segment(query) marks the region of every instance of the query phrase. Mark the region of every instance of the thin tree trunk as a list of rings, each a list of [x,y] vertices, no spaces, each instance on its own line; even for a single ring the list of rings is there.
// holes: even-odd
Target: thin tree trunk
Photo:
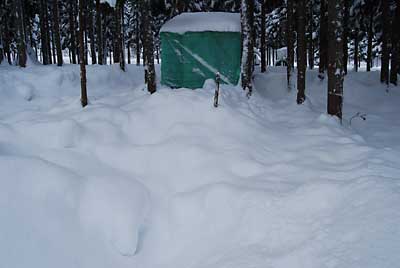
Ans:
[[[83,15],[84,3],[83,5],[84,0],[79,0],[79,46],[80,58],[79,56],[80,63],[81,85],[81,103],[82,107],[83,107],[87,106],[88,102],[87,91],[86,68],[85,61],[84,52],[85,54],[84,47],[84,34],[85,30],[83,20],[84,22],[84,13]]]
[[[94,34],[94,18],[93,14],[94,8],[94,0],[88,0],[88,28],[90,43],[90,49],[92,64],[97,64],[97,59],[96,54],[95,43],[96,45]]]
[[[390,25],[389,18],[389,5],[388,1],[384,0],[381,1],[382,5],[382,18],[383,22],[382,33],[382,51],[381,64],[381,68],[380,79],[382,83],[389,84],[389,46],[388,48],[389,38],[390,38],[388,33]]]
[[[313,17],[314,15],[313,10],[314,2],[315,1],[311,0],[309,2],[309,18],[308,23],[309,27],[308,40],[308,57],[309,69],[311,69],[311,71],[314,67],[314,38],[313,40],[314,33],[314,29],[313,24],[314,20]]]
[[[135,11],[135,41],[136,59],[136,65],[139,66],[140,64],[141,49],[140,46],[140,19],[139,17],[140,13],[138,12],[138,8],[136,8]]]
[[[266,70],[266,1],[268,0],[262,0],[261,11],[261,38],[260,43],[261,55],[261,72],[265,72]]]
[[[47,8],[46,1],[44,0],[40,0],[39,16],[40,20],[40,27],[41,45],[41,49],[43,61],[43,65],[51,64],[50,63],[48,47],[48,34],[46,25],[48,25],[46,13],[47,13]]]
[[[98,64],[103,65],[104,54],[103,47],[103,42],[102,23],[102,15],[101,13],[102,11],[100,3],[100,0],[96,0],[96,26],[97,40],[98,60]]]
[[[368,73],[371,69],[372,57],[372,50],[373,32],[373,19],[374,15],[373,8],[373,4],[371,0],[369,2],[369,9],[368,7],[369,12],[368,31],[368,35],[367,54],[367,71]]]
[[[344,0],[344,16],[343,21],[344,25],[343,26],[343,62],[344,74],[347,74],[348,50],[348,38],[349,28],[350,4],[350,0]]]
[[[73,3],[77,0],[69,0],[69,28],[70,42],[70,46],[69,46],[71,53],[72,63],[75,64],[77,63],[76,58],[77,55],[76,54],[77,49],[76,44],[76,31],[75,10],[74,5],[75,7],[75,3]]]
[[[329,0],[328,2],[329,32],[328,32],[330,43],[329,41],[328,54],[328,105],[327,109],[329,114],[342,119],[343,91],[343,82],[344,78],[343,63],[343,41],[342,37],[343,33],[343,0]]]
[[[131,41],[129,40],[127,44],[127,58],[128,64],[131,64]]]
[[[324,80],[325,76],[325,70],[327,69],[328,53],[328,34],[327,36],[328,28],[327,3],[328,0],[321,0],[321,4],[320,17],[321,17],[320,24],[320,30],[319,51],[319,78]]]
[[[306,0],[298,0],[297,10],[298,32],[297,30],[298,58],[298,62],[297,67],[298,71],[297,82],[297,91],[298,89],[297,98],[297,104],[301,104],[306,100],[305,92],[306,64],[307,60],[306,39],[306,34],[305,30],[306,26]]]
[[[253,70],[254,50],[254,40],[253,36],[254,30],[254,0],[242,0],[241,3],[242,30],[243,40],[242,65],[242,86],[243,90],[248,91],[247,95],[251,97],[252,91],[252,74]]]
[[[118,38],[119,43],[120,61],[120,66],[121,70],[125,71],[125,56],[124,49],[125,51],[124,38],[124,29],[123,25],[124,17],[124,6],[123,1],[119,1],[117,12],[120,14],[118,22],[119,24],[119,30],[120,32]]]
[[[62,66],[63,64],[63,60],[61,44],[60,36],[59,21],[59,15],[58,0],[53,0],[53,27],[55,42],[57,58],[57,64],[58,66]]]
[[[355,29],[354,40],[354,71],[357,72],[358,72],[359,64],[359,29],[357,28]]]
[[[293,21],[294,17],[293,10],[294,9],[293,4],[293,0],[287,0],[287,16],[286,25],[287,31],[286,31],[287,53],[287,78],[288,90],[291,90],[292,85],[291,80],[292,75],[294,67],[294,50],[293,25],[294,25]],[[273,53],[273,62],[275,62],[274,58],[275,58],[274,54],[274,50]]]
[[[400,25],[400,0],[395,1],[397,4],[395,17],[394,24],[392,28],[393,31],[392,36],[393,36],[392,41],[392,51],[391,60],[390,79],[390,83],[397,85],[398,81],[399,65],[400,43],[399,29]]]
[[[150,8],[150,0],[143,0],[143,7],[142,11],[143,19],[144,36],[146,49],[145,49],[146,69],[145,76],[146,74],[145,80],[147,81],[147,85],[148,91],[152,94],[156,92],[156,76],[154,62],[154,41],[152,27],[152,18]]]
[[[21,67],[26,67],[27,58],[26,49],[26,42],[24,22],[24,16],[23,12],[22,1],[21,0],[17,0],[16,11],[16,13],[15,11],[18,27],[18,65]]]

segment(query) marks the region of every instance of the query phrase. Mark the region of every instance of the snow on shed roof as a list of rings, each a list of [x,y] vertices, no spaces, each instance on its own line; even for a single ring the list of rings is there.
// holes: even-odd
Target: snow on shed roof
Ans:
[[[173,18],[164,24],[159,32],[169,32],[183,34],[187,32],[204,32],[208,31],[215,32],[241,32],[240,13],[213,12],[196,12],[194,13],[183,13]]]

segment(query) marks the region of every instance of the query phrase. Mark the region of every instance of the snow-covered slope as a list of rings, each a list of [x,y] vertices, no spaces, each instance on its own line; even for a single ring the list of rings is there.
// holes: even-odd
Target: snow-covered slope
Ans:
[[[390,88],[388,93],[379,83],[379,73],[349,73],[345,88],[345,121],[342,127],[336,119],[325,115],[326,88],[313,71],[308,74],[307,89],[308,101],[302,106],[295,105],[295,92],[288,93],[285,88],[285,70],[273,67],[266,75],[255,74],[255,94],[248,100],[240,88],[222,86],[220,108],[212,107],[213,89],[208,86],[198,91],[161,89],[151,96],[143,90],[142,69],[129,65],[127,74],[120,72],[117,66],[88,66],[90,105],[83,110],[79,104],[79,66],[52,67],[36,66],[25,69],[0,65],[0,267],[69,267],[220,268],[311,267],[396,267],[400,260],[400,143],[397,136],[400,131],[400,93],[398,88]],[[358,112],[367,114],[367,120],[353,119],[350,127],[348,119]]]

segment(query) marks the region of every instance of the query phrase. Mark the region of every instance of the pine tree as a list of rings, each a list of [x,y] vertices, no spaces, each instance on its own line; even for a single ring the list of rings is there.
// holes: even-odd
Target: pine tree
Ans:
[[[343,65],[343,41],[342,37],[343,33],[343,0],[330,0],[328,1],[329,33],[328,31],[329,40],[333,40],[329,42],[328,53],[328,108],[328,114],[336,116],[342,120],[343,91],[344,70]]]
[[[298,63],[297,67],[298,71],[297,82],[297,88],[298,92],[297,97],[297,104],[301,104],[306,100],[305,93],[305,82],[307,61],[306,38],[305,28],[306,28],[306,0],[298,0],[297,5],[297,16],[298,26],[297,30],[298,58]]]

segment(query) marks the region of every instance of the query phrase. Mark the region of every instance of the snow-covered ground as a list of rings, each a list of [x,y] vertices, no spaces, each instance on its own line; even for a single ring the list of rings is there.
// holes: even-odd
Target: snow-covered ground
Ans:
[[[319,81],[316,72],[309,72],[307,80],[307,102],[301,106],[295,105],[295,92],[287,92],[285,70],[271,67],[267,74],[255,74],[255,92],[249,101],[239,88],[222,86],[220,108],[212,107],[213,86],[197,90],[159,88],[158,92],[152,95],[143,90],[142,68],[130,65],[126,73],[122,73],[117,66],[88,66],[88,89],[90,105],[82,110],[79,100],[79,66],[35,66],[22,69],[2,65],[0,69],[0,267],[9,268],[72,268],[130,267],[151,268],[271,268],[398,267],[400,262],[400,88],[386,88],[379,83],[379,72],[350,73],[346,78],[343,125],[325,114],[326,98],[326,82]],[[366,115],[366,121],[356,117],[350,125],[349,119],[358,112]]]

